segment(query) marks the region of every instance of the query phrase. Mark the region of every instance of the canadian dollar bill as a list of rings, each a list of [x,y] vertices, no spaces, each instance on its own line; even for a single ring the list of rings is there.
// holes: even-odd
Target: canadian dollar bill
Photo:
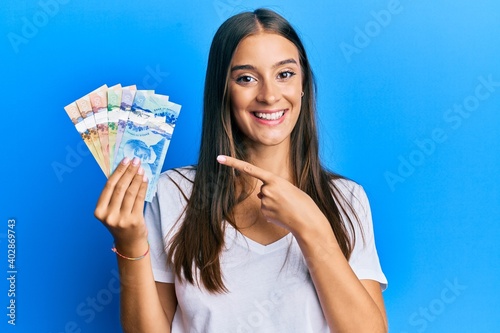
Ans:
[[[106,175],[109,176],[110,172],[109,155],[108,125],[107,102],[107,92],[108,88],[107,85],[104,85],[89,94],[89,98],[91,103],[92,109],[96,123],[96,126],[102,151],[104,167],[108,170]]]
[[[164,101],[165,103],[164,108],[162,104],[162,106],[155,114],[155,119],[161,119],[164,123],[161,127],[169,134],[169,138],[165,145],[164,149],[161,152],[160,161],[160,165],[163,165],[168,149],[175,127],[177,120],[181,110],[181,105],[174,103],[170,101]],[[156,185],[159,179],[161,172],[157,172],[159,173],[154,174],[154,178],[150,185],[154,187],[148,187],[148,191],[153,190],[153,192],[151,199],[156,191]]]
[[[140,111],[155,114],[161,110],[165,106],[168,101],[168,96],[155,94],[154,90],[137,90],[133,103],[131,108],[132,112],[136,112]]]
[[[98,154],[96,148],[93,143],[92,138],[89,132],[82,116],[77,106],[76,102],[73,102],[68,105],[64,107],[65,110],[80,135],[94,158],[98,163],[103,172],[105,171],[104,166],[100,163]]]
[[[116,137],[115,147],[114,165],[117,161],[117,155],[118,151],[116,148],[120,146],[123,134],[128,120],[132,105],[135,95],[136,90],[137,90],[135,85],[130,86],[122,87],[122,97],[120,105],[120,108],[118,112],[118,125]],[[112,169],[114,170],[114,166]]]
[[[116,144],[116,138],[118,126],[118,119],[121,101],[122,95],[122,88],[120,83],[109,88],[107,92],[108,129],[109,156],[110,174],[114,165],[115,148]]]
[[[158,111],[154,113],[157,118],[160,117],[165,120],[163,121],[165,122],[173,127],[175,127],[175,125],[179,116],[181,108],[181,105],[174,103],[170,101],[166,101],[165,103],[165,107],[163,107]]]
[[[102,169],[106,176],[110,176],[108,170],[105,166],[104,159],[102,152],[102,149],[96,124],[90,101],[89,95],[85,95],[85,96],[77,100],[76,103],[81,114],[87,130],[88,130],[91,139],[96,150],[97,156],[97,160]]]
[[[167,95],[156,94],[153,90],[137,90],[135,85],[123,87],[119,84],[110,87],[104,85],[65,107],[66,112],[102,170],[108,178],[125,156],[130,159],[139,158],[143,169],[148,180],[148,188],[145,201],[151,201],[156,192],[156,187],[181,108],[181,105],[171,102]]]
[[[153,198],[156,192],[156,185],[165,157],[173,132],[173,128],[168,124],[154,119],[154,115],[148,112],[136,111],[129,115],[129,119],[116,155],[115,163],[126,157],[132,159],[136,157],[141,160],[141,165],[148,180],[148,189],[146,195],[146,201],[150,202]]]

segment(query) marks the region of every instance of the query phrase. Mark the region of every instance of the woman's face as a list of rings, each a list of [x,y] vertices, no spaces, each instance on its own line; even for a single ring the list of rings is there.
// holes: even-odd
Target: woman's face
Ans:
[[[271,146],[282,144],[289,144],[290,135],[297,121],[301,109],[302,77],[298,51],[294,44],[280,35],[269,33],[260,33],[245,38],[241,41],[236,50],[231,63],[229,88],[232,112],[238,127],[252,144]]]

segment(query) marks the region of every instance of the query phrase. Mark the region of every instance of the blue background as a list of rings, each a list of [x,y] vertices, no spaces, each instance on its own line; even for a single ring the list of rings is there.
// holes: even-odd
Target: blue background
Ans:
[[[0,332],[120,332],[115,256],[110,250],[112,238],[92,214],[105,178],[89,153],[81,145],[81,140],[62,107],[103,84],[133,84],[165,94],[183,107],[164,168],[195,163],[199,144],[203,82],[210,41],[218,26],[229,16],[240,11],[265,6],[277,10],[293,23],[305,42],[318,81],[321,154],[327,166],[363,184],[372,204],[379,257],[390,284],[384,294],[391,332],[500,332],[499,310],[500,208],[499,144],[500,106],[500,2],[492,0],[460,1],[314,1],[256,1],[228,0],[206,1],[85,1],[51,0],[33,1],[5,0],[0,8],[1,138],[3,142],[0,223]],[[8,325],[7,220],[16,219],[17,253],[16,326]],[[56,163],[66,165],[69,171],[59,175],[53,168]],[[456,105],[471,111],[452,113]],[[483,80],[496,82],[486,87]]]

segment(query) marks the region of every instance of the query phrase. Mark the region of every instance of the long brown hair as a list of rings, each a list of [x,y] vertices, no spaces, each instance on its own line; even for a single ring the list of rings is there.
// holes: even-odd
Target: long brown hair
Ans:
[[[230,168],[220,165],[216,160],[217,155],[222,154],[245,160],[246,155],[243,137],[232,119],[228,89],[229,70],[233,55],[239,43],[246,37],[263,31],[280,35],[292,42],[298,49],[303,76],[303,98],[301,110],[297,123],[291,134],[291,147],[290,160],[292,169],[293,183],[312,198],[330,222],[333,231],[344,255],[348,259],[353,249],[354,239],[353,221],[342,221],[341,210],[352,209],[348,204],[338,206],[335,199],[340,203],[346,202],[332,180],[342,177],[324,169],[319,161],[318,140],[315,116],[316,112],[315,89],[314,77],[303,45],[293,27],[279,14],[267,9],[258,9],[253,12],[244,12],[231,17],[220,26],[213,39],[210,50],[205,82],[204,101],[204,110],[200,150],[192,192],[187,201],[184,220],[171,240],[168,249],[168,257],[177,276],[191,283],[199,283],[197,273],[204,288],[210,292],[222,292],[226,291],[221,272],[220,256],[224,243],[225,220],[236,228],[233,216],[233,208],[249,194],[242,193],[238,198],[236,192],[236,182],[242,180]]]

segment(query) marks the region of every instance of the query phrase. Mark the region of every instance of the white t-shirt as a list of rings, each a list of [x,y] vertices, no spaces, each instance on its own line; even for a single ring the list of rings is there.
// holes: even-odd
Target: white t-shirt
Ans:
[[[219,333],[234,333],[267,332],[272,333],[287,332],[308,333],[329,332],[316,292],[300,249],[295,239],[290,233],[274,243],[264,246],[244,236],[228,224],[225,235],[225,246],[221,256],[221,266],[224,284],[230,292],[224,293],[212,294],[197,285],[193,285],[178,279],[167,264],[165,248],[179,224],[175,225],[186,204],[186,200],[177,187],[179,186],[188,198],[191,193],[195,170],[185,168],[180,170],[188,179],[171,170],[161,175],[156,196],[146,207],[145,215],[150,243],[153,272],[156,282],[175,283],[178,305],[173,321],[172,333],[214,332]],[[349,263],[359,279],[369,279],[379,281],[382,289],[386,289],[387,281],[381,269],[375,245],[371,214],[367,197],[362,187],[349,180],[335,180],[336,184],[351,203],[361,221],[364,234],[364,243],[359,229],[354,222],[357,238]],[[172,182],[169,176],[176,182],[177,186]]]

